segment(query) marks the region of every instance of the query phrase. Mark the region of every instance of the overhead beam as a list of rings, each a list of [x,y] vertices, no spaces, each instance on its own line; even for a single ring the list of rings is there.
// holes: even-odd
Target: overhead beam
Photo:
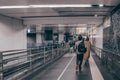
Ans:
[[[49,17],[51,18],[25,18],[24,21],[25,26],[26,25],[30,25],[43,24],[101,24],[103,22],[102,17],[53,17],[55,18]]]

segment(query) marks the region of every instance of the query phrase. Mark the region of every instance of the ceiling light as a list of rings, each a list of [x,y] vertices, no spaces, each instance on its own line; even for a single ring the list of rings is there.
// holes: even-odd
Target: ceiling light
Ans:
[[[59,5],[54,4],[50,4],[48,5],[30,5],[16,6],[0,6],[0,9],[8,9],[21,8],[55,8],[68,7],[92,7],[92,5],[88,4],[57,4]]]
[[[31,6],[0,6],[0,9],[7,9],[20,8],[29,8]]]
[[[99,4],[99,7],[103,7],[104,5],[103,4]]]
[[[52,5],[29,5],[33,8],[55,8],[68,7],[92,7],[92,5],[88,4],[69,4],[71,5],[67,4],[60,4],[56,5],[54,4]]]

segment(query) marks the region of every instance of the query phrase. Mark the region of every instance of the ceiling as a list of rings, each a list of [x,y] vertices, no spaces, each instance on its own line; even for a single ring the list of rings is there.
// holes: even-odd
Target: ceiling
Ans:
[[[40,5],[40,4],[44,5],[44,4],[48,5],[57,4],[57,5],[62,4],[92,4],[92,7],[72,7],[54,8],[27,8],[9,9],[0,9],[0,14],[11,17],[13,17],[18,19],[22,19],[24,22],[24,24],[29,25],[47,24],[96,24],[98,25],[102,23],[105,16],[109,15],[113,8],[119,4],[120,2],[120,0],[0,0],[0,6],[6,6],[28,5]],[[104,4],[104,7],[99,7],[98,5],[100,4]]]

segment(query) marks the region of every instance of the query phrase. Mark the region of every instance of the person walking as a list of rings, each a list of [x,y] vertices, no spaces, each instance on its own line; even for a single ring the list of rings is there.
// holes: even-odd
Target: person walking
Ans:
[[[88,37],[87,36],[85,43],[85,47],[86,45],[87,51],[84,53],[83,58],[82,69],[84,68],[85,64],[87,64],[88,60],[90,56],[90,50],[91,42],[90,42]]]
[[[83,38],[80,34],[78,37],[78,41],[75,43],[76,55],[76,71],[81,71],[81,66],[83,59],[83,55],[86,51],[86,50]]]

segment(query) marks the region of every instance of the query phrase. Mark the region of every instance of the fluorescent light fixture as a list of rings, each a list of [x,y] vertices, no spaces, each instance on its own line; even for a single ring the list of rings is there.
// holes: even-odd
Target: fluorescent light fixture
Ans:
[[[8,9],[21,8],[56,8],[69,7],[92,7],[92,5],[88,4],[57,4],[59,5],[54,4],[50,4],[48,5],[27,5],[13,6],[0,6],[0,9]]]
[[[0,9],[8,9],[21,8],[29,8],[31,6],[0,6]]]
[[[103,4],[99,4],[99,7],[103,7],[104,5]]]
[[[88,4],[60,4],[56,5],[55,4],[51,5],[29,5],[33,8],[56,8],[69,7],[92,7],[92,5]]]

